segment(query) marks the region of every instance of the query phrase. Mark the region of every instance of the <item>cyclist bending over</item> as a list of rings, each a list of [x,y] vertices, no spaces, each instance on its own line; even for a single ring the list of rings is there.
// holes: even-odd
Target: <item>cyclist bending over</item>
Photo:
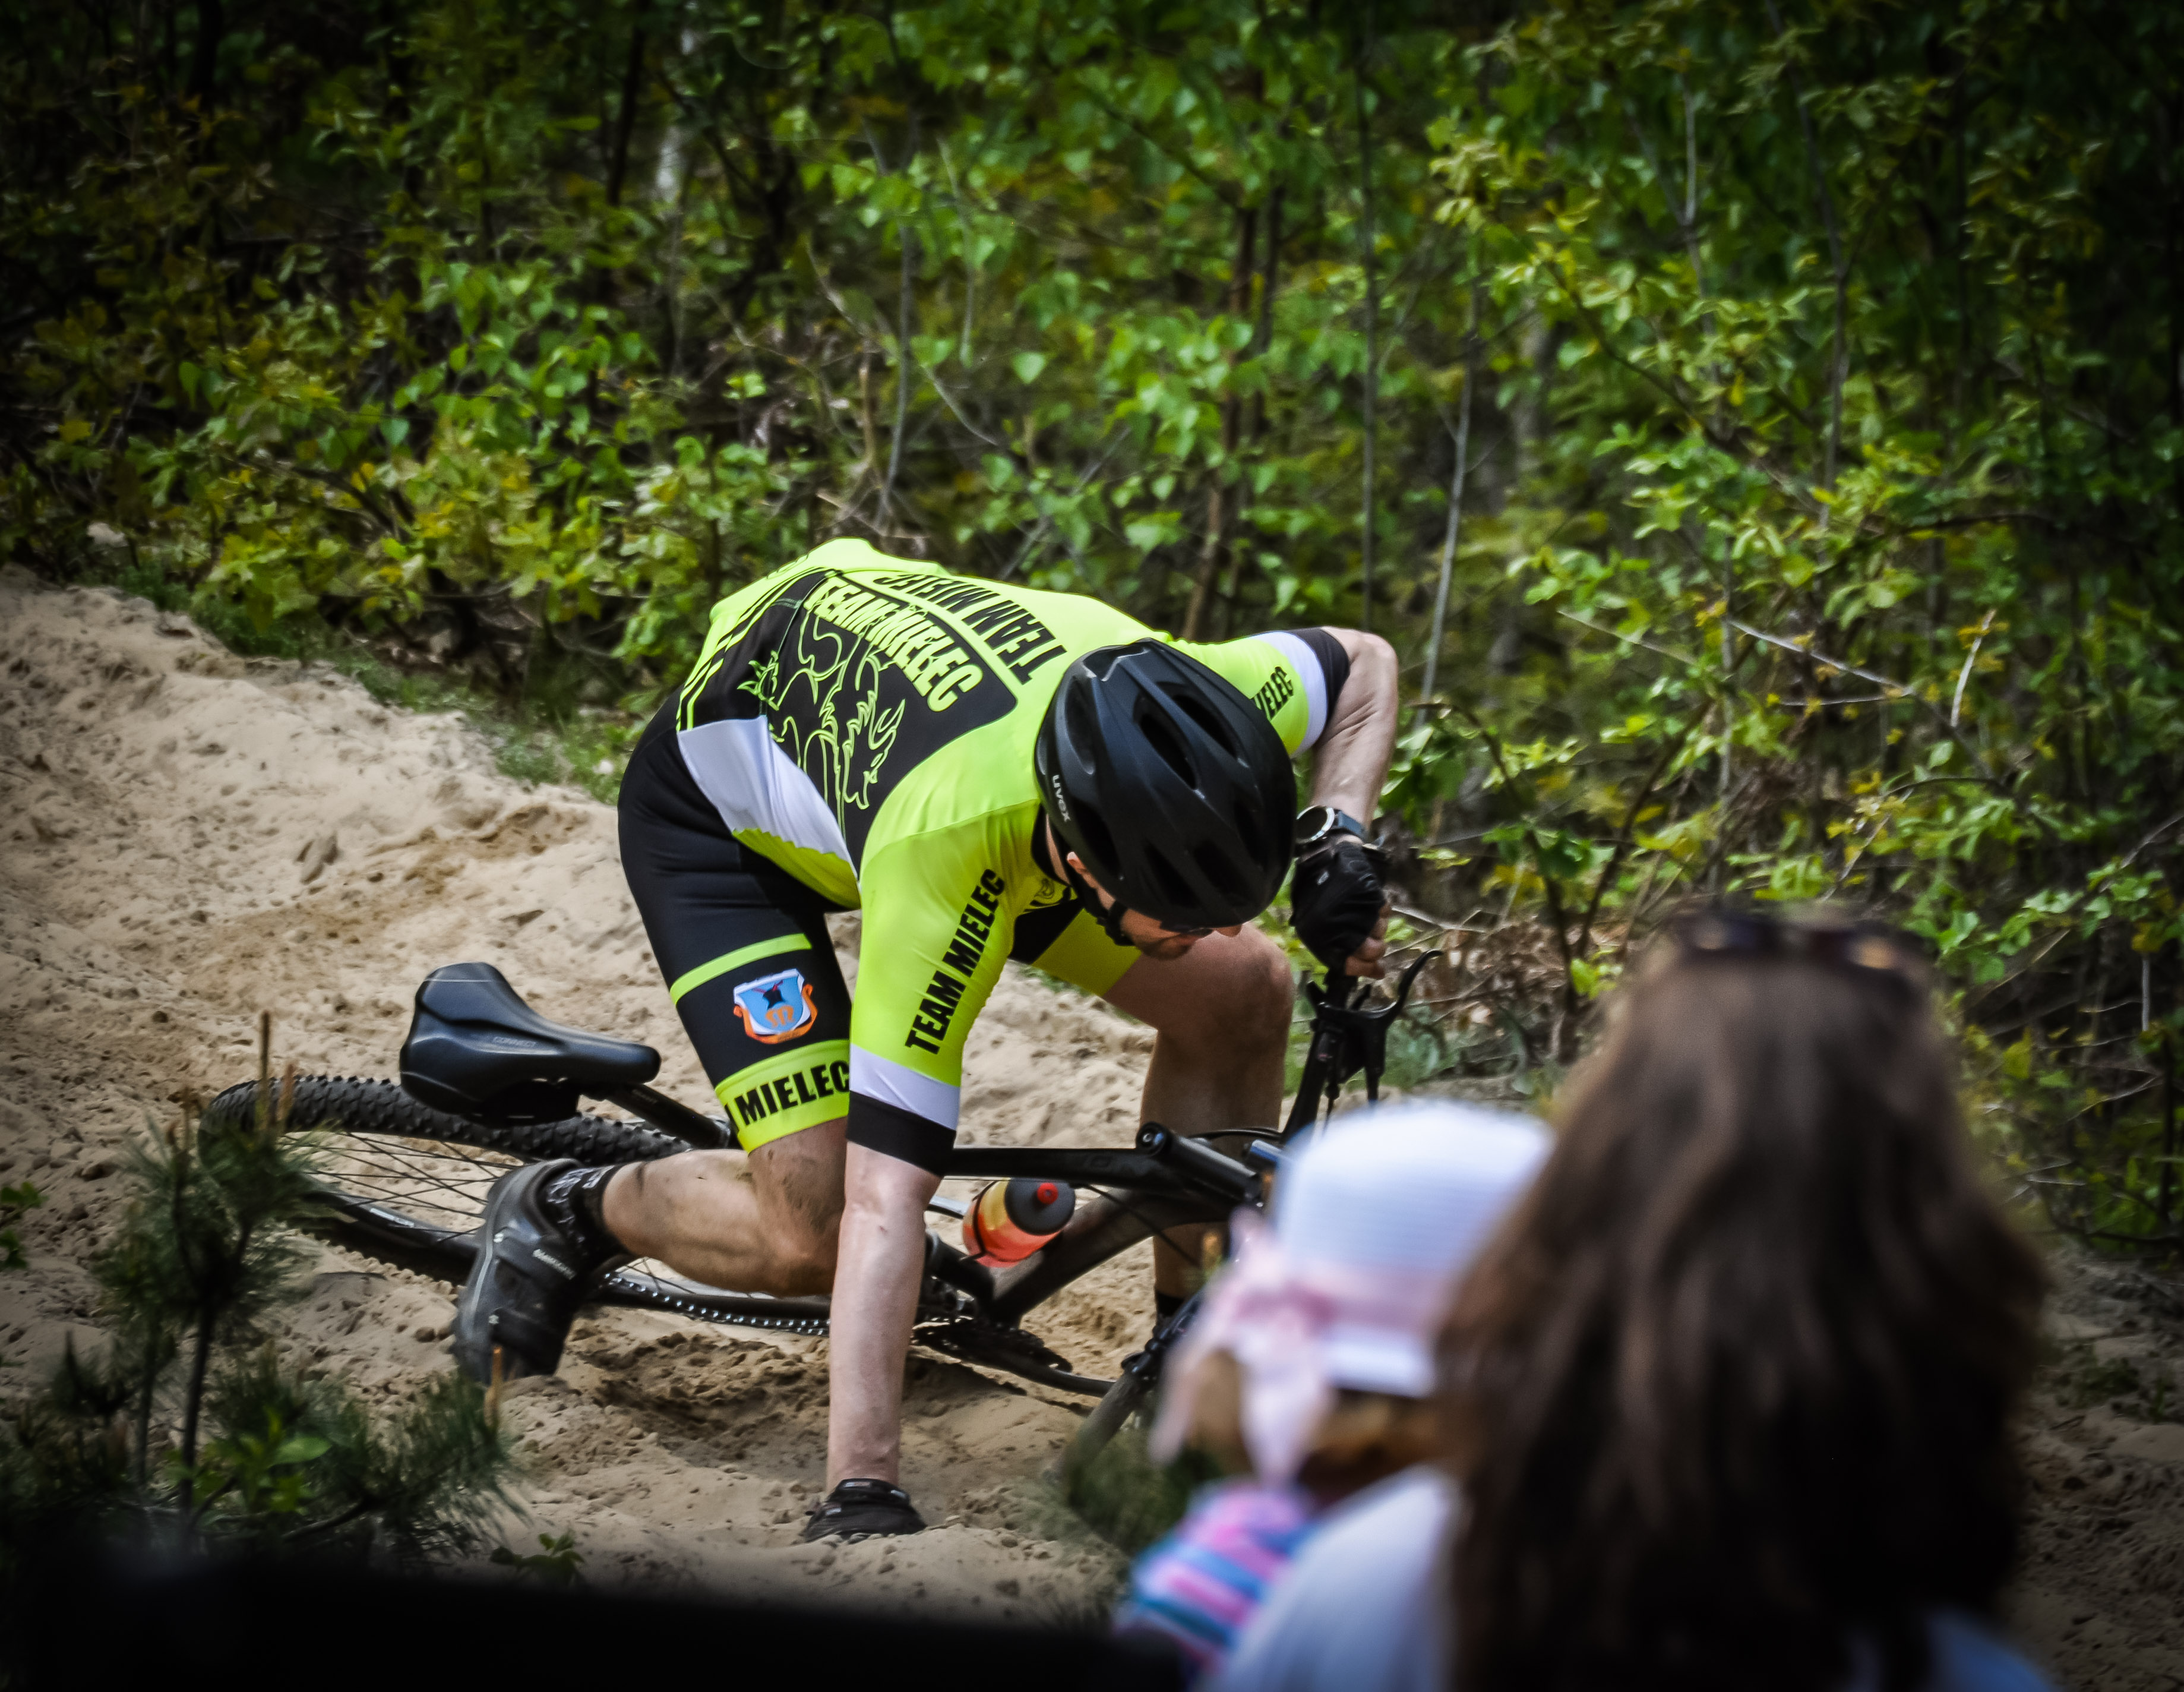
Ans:
[[[456,1354],[471,1372],[551,1373],[577,1307],[605,1268],[636,1254],[714,1286],[787,1295],[832,1293],[827,1487],[805,1534],[915,1533],[924,1525],[899,1484],[900,1386],[925,1257],[924,1213],[955,1136],[965,1036],[1010,957],[1090,991],[1156,1029],[1141,1116],[1195,1135],[1276,1120],[1293,987],[1280,947],[1252,926],[1298,857],[1294,919],[1301,939],[1329,966],[1378,976],[1385,917],[1380,880],[1361,839],[1389,761],[1397,712],[1397,666],[1385,642],[1351,630],[1307,629],[1205,645],[1172,645],[1099,600],[958,577],[847,540],[833,542],[722,601],[694,672],[640,738],[620,796],[622,865],[671,997],[745,1153],[693,1151],[654,1163],[588,1169],[563,1159],[511,1171],[488,1197],[482,1253],[457,1305]],[[829,910],[863,908],[859,990],[851,1003],[823,919]],[[1155,1289],[1164,1310],[1187,1294],[1195,1264],[1158,1253]],[[1315,747],[1313,806],[1296,818],[1290,756]]]

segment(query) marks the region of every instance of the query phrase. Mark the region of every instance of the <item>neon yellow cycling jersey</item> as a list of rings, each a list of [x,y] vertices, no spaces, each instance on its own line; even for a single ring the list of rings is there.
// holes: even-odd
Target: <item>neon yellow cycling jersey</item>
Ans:
[[[860,540],[837,540],[722,601],[676,711],[676,744],[689,774],[733,837],[836,905],[863,909],[862,963],[851,1011],[848,1062],[853,1132],[859,1100],[952,1131],[956,1124],[964,1041],[1008,957],[1019,924],[1045,916],[1056,937],[1037,963],[1093,992],[1105,992],[1139,954],[1108,941],[1034,859],[1033,840],[1041,812],[1033,762],[1035,733],[1062,674],[1078,655],[1154,633],[1099,600],[973,578],[886,556]],[[1184,647],[1259,704],[1293,754],[1318,739],[1328,712],[1329,637],[1318,630]],[[838,1097],[780,1101],[760,1140],[843,1114]]]

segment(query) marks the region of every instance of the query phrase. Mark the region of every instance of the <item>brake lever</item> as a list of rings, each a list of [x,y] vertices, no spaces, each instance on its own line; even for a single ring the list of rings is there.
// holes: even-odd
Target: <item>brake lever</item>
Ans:
[[[1436,947],[1420,954],[1402,971],[1389,998],[1378,1004],[1355,1002],[1360,981],[1330,975],[1327,987],[1306,982],[1304,991],[1314,1008],[1312,1057],[1321,1058],[1323,1037],[1326,1036],[1324,1082],[1329,1103],[1351,1076],[1363,1071],[1368,1102],[1377,1102],[1379,1081],[1384,1069],[1388,1025],[1405,1008],[1418,973],[1429,963],[1444,953]]]

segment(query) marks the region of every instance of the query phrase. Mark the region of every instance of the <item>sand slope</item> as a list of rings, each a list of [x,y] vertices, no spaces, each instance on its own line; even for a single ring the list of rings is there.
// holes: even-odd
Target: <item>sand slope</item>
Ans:
[[[667,1060],[660,1086],[702,1106],[709,1096],[661,986],[619,870],[611,811],[568,789],[529,789],[496,773],[488,746],[456,718],[392,712],[326,668],[236,658],[182,620],[104,590],[44,591],[14,572],[0,579],[0,840],[1,1180],[34,1179],[51,1198],[26,1224],[33,1270],[0,1280],[0,1345],[34,1380],[71,1334],[87,1339],[95,1316],[86,1260],[119,1208],[116,1150],[186,1088],[211,1092],[251,1073],[256,1013],[274,1012],[277,1053],[306,1072],[391,1075],[415,981],[440,963],[491,960],[547,1015],[653,1042]],[[511,1403],[531,1472],[526,1499],[540,1527],[574,1531],[591,1570],[948,1604],[980,1616],[1078,1613],[1112,1584],[1116,1559],[1045,1503],[1035,1480],[1074,1427],[1076,1402],[930,1355],[913,1359],[906,1406],[905,1483],[937,1530],[912,1540],[830,1548],[800,1545],[803,1505],[822,1477],[826,1403],[823,1342],[700,1327],[642,1313],[608,1313],[581,1322],[559,1380],[521,1384]],[[995,1143],[1128,1143],[1149,1036],[1095,1005],[1011,969],[970,1042],[964,1136]],[[448,1293],[435,1284],[328,1249],[307,1300],[272,1325],[285,1349],[383,1399],[404,1393],[445,1363]],[[1151,1320],[1144,1248],[1061,1298],[1036,1327],[1081,1368],[1105,1373]]]

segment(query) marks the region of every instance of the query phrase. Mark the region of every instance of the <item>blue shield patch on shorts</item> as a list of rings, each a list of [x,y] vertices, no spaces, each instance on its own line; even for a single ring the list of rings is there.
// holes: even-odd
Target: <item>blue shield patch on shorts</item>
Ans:
[[[818,1019],[811,987],[799,970],[794,968],[737,986],[733,994],[734,1008],[751,1039],[769,1045],[788,1041],[809,1031]]]

